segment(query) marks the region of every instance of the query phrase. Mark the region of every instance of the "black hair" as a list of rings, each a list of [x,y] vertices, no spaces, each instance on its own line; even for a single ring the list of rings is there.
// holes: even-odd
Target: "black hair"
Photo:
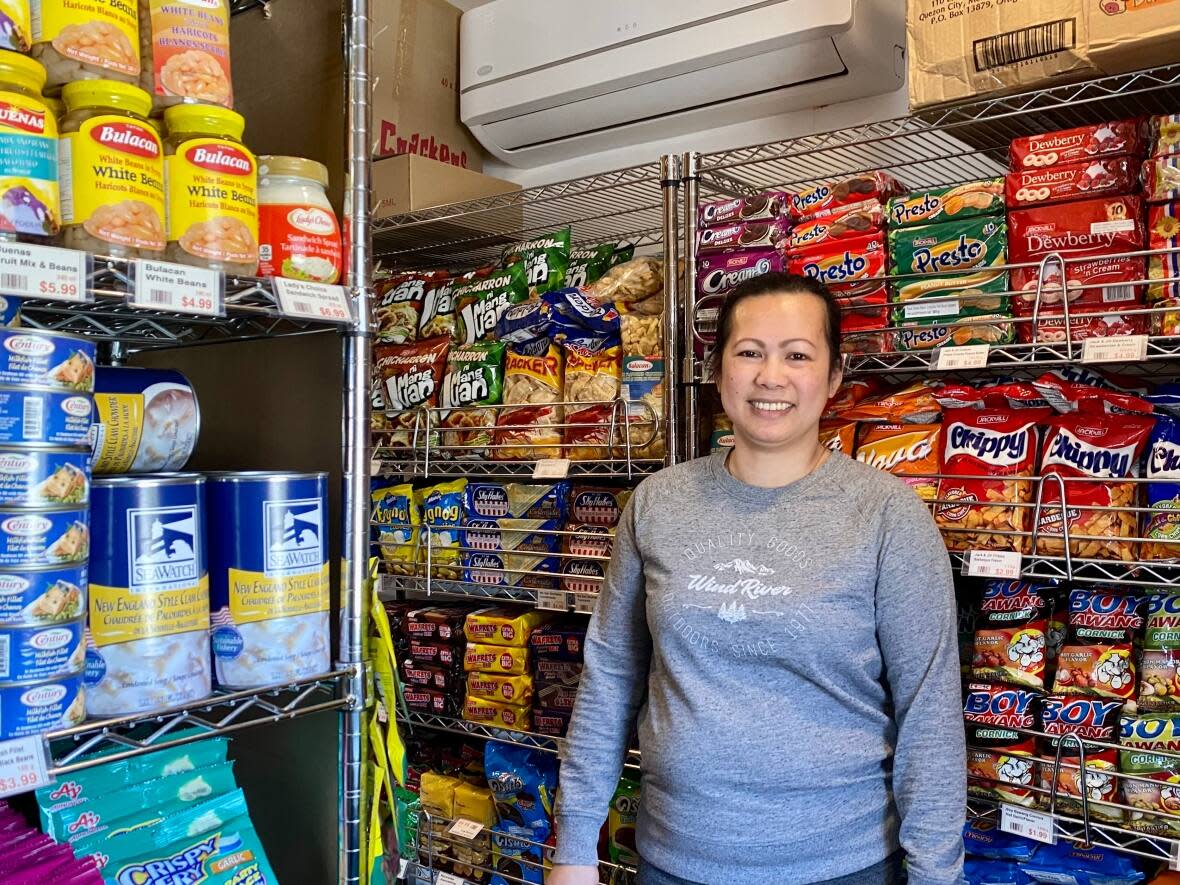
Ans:
[[[841,310],[835,298],[824,284],[810,277],[784,272],[770,272],[744,280],[727,296],[719,310],[716,327],[715,343],[711,358],[711,367],[715,378],[720,378],[724,350],[732,334],[733,316],[737,306],[744,300],[765,295],[785,295],[802,294],[816,297],[823,302],[826,314],[825,333],[829,348],[830,372],[835,373],[841,365]]]

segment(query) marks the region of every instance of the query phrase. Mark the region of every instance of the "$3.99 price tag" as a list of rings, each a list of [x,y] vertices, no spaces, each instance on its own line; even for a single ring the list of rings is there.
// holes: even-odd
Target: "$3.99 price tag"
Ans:
[[[285,316],[346,324],[353,323],[351,303],[345,287],[277,277],[272,279],[280,310]]]
[[[164,311],[211,316],[225,316],[223,278],[217,271],[180,264],[143,260],[136,263],[134,287],[127,300],[132,306]]]
[[[51,782],[48,772],[47,752],[44,740],[40,737],[33,736],[24,738],[0,742],[0,798],[33,790]]]
[[[90,259],[86,253],[75,250],[0,241],[0,295],[24,298],[32,298],[80,303],[88,303],[94,299],[87,286]]]

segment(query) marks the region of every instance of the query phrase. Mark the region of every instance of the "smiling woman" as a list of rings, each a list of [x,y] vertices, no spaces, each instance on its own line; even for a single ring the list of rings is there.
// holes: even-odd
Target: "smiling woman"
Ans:
[[[562,764],[555,867],[546,885],[597,884],[596,843],[636,723],[642,755],[642,793],[636,833],[640,885],[890,885],[899,881],[903,856],[912,885],[948,885],[960,881],[965,794],[948,787],[965,783],[953,590],[948,558],[936,527],[921,500],[899,479],[820,446],[817,427],[826,402],[840,384],[838,305],[822,285],[795,275],[769,273],[737,287],[720,312],[715,377],[735,434],[733,450],[670,467],[640,483],[621,517],[611,561],[585,641],[585,664]]]

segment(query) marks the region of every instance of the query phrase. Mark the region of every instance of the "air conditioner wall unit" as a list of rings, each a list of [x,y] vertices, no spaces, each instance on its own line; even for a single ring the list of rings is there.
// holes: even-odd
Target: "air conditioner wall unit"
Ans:
[[[511,165],[529,167],[621,146],[672,137],[797,110],[893,91],[904,82],[904,0],[493,0],[464,14],[460,28],[460,119],[492,154]]]

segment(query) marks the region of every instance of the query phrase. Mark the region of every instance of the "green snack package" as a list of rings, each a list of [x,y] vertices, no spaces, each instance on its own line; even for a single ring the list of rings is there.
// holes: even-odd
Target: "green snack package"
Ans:
[[[502,401],[504,386],[504,357],[506,344],[498,342],[478,342],[474,344],[454,346],[448,354],[447,372],[444,382],[441,400],[442,407],[447,410],[441,421],[441,435],[443,448],[455,447],[453,454],[457,457],[487,457],[487,450],[479,447],[491,445],[496,419],[495,410],[463,407],[499,405]]]
[[[400,786],[395,788],[394,796],[396,832],[399,855],[404,858],[416,858],[419,821],[422,809],[419,795]]]
[[[518,262],[524,265],[527,282],[531,295],[539,295],[562,288],[570,260],[571,231],[568,227],[546,236],[510,247],[504,252],[503,263],[506,268]]]
[[[565,288],[584,287],[597,280],[612,266],[612,259],[617,248],[617,243],[607,243],[587,249],[575,249],[571,251],[565,279]]]
[[[468,344],[491,339],[492,333],[503,312],[512,305],[524,302],[529,299],[529,288],[526,281],[524,264],[518,262],[483,278],[473,279],[458,286],[453,294],[457,323],[457,335],[459,343]]]
[[[888,202],[886,212],[890,228],[937,223],[985,215],[1002,215],[1005,211],[1004,178],[992,178],[953,186],[916,191],[892,198]]]
[[[610,262],[610,267],[632,260],[634,257],[635,248],[634,244],[625,243],[621,243],[615,249]]]
[[[608,847],[611,862],[636,865],[639,861],[635,843],[635,828],[640,800],[640,783],[627,777],[622,777],[608,808]]]
[[[68,834],[57,829],[57,822],[70,809],[87,806],[93,802],[121,792],[132,782],[130,775],[131,769],[127,760],[62,775],[57,781],[36,791],[42,831],[58,841],[65,841]]]
[[[225,737],[220,737],[168,748],[131,759],[133,783],[204,768],[225,761],[229,741]]]

